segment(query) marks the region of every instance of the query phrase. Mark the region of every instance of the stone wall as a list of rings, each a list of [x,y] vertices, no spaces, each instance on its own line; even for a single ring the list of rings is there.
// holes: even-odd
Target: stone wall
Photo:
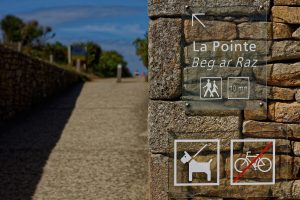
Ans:
[[[20,112],[28,109],[33,105],[42,101],[73,84],[81,80],[80,75],[49,64],[40,60],[36,59],[0,46],[0,122],[11,118]]]
[[[149,140],[151,155],[150,167],[151,173],[151,199],[221,199],[225,198],[236,199],[258,199],[267,199],[271,197],[277,199],[300,199],[300,88],[300,46],[300,0],[294,0],[196,0],[148,0],[149,11],[149,69],[150,93],[149,116]],[[194,38],[199,41],[240,39],[255,40],[263,39],[265,35],[268,42],[268,63],[262,70],[267,76],[259,76],[260,72],[255,76],[268,83],[268,101],[249,102],[259,106],[252,109],[229,111],[210,111],[191,113],[186,112],[186,102],[183,97],[183,81],[185,74],[184,68],[186,64],[186,48]],[[205,139],[221,139],[222,155],[220,182],[220,186],[178,187],[173,187],[172,176],[173,155],[169,138],[183,138],[187,136]],[[230,140],[243,138],[263,138],[276,139],[276,181],[275,185],[251,186],[231,186],[229,182],[229,162]],[[190,16],[186,13],[187,6],[202,7],[209,7],[208,15],[217,16],[206,20],[205,24],[218,23],[217,29],[211,30],[210,38],[203,37],[197,30],[190,29]],[[250,18],[268,12],[268,17],[266,21],[254,20]],[[237,145],[233,148],[245,153],[247,146]]]

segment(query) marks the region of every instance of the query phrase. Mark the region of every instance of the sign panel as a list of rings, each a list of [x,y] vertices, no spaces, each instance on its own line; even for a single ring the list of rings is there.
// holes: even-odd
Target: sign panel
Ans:
[[[168,190],[169,198],[174,199],[192,199],[198,196],[214,197],[221,196],[224,198],[238,198],[245,197],[239,191],[259,191],[252,194],[247,193],[247,197],[257,198],[262,197],[268,198],[273,196],[269,192],[270,188],[276,184],[276,179],[284,179],[289,176],[292,171],[291,160],[288,160],[290,150],[290,146],[281,139],[266,139],[256,138],[234,139],[229,139],[225,133],[215,133],[214,135],[221,135],[215,139],[213,135],[203,132],[197,133],[169,133],[168,150],[169,157],[168,166]]]
[[[230,179],[231,185],[271,185],[275,184],[275,167],[276,169],[275,160],[275,146],[276,142],[275,139],[243,139],[239,140],[231,140],[230,167]],[[246,151],[235,151],[233,147],[235,143],[239,143],[245,147],[247,147],[243,149]]]
[[[247,107],[247,102],[254,100],[258,100],[263,102],[267,100],[268,90],[266,83],[266,67],[270,49],[271,42],[268,40],[270,36],[270,24],[266,22],[267,18],[267,13],[262,13],[256,16],[249,16],[245,19],[240,19],[236,17],[230,17],[210,16],[216,11],[212,8],[200,8],[188,7],[189,16],[184,20],[185,46],[184,52],[185,58],[185,65],[183,71],[183,94],[182,99],[187,101],[189,106],[188,110],[207,109],[227,110],[251,108]],[[229,11],[231,8],[223,8]],[[249,9],[253,9],[250,5]]]
[[[169,159],[168,166],[168,195],[170,199],[192,199],[204,196],[208,198],[222,197],[230,199],[235,198],[267,198],[272,196],[269,191],[276,183],[276,179],[283,178],[286,170],[291,171],[288,162],[284,162],[291,150],[286,140],[276,139],[241,138],[240,132],[230,131],[223,128],[228,124],[222,124],[221,131],[211,131],[210,126],[220,126],[219,121],[213,115],[222,116],[232,112],[232,116],[238,115],[236,110],[258,110],[265,113],[271,89],[267,85],[267,62],[270,56],[271,40],[270,34],[272,29],[267,21],[268,10],[250,1],[245,5],[239,5],[231,7],[200,7],[186,6],[187,13],[184,17],[184,41],[183,92],[182,99],[186,102],[186,115],[195,115],[199,117],[199,128],[202,120],[206,122],[205,129],[200,129],[196,132],[182,133],[169,131],[168,136],[168,155]],[[248,193],[243,195],[242,191],[257,191]]]
[[[208,186],[219,185],[220,173],[220,141],[216,139],[180,139],[174,141],[174,186]],[[215,149],[215,151],[207,155],[207,149]],[[185,174],[179,170],[185,167],[189,168],[187,169]],[[190,148],[193,145],[198,151],[193,151],[196,149]]]
[[[76,62],[78,60],[82,61],[86,61],[87,52],[86,47],[85,47],[78,45],[77,46],[73,45],[72,47],[71,45],[71,56],[73,63],[74,61]]]

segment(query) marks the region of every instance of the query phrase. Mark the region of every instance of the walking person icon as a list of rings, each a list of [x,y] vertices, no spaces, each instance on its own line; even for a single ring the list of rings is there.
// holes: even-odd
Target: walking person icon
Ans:
[[[214,94],[215,92],[218,97],[219,97],[219,96],[218,92],[217,92],[218,88],[216,84],[216,82],[214,79],[213,84],[213,89],[211,93],[211,96],[209,97],[214,97]]]
[[[222,80],[223,82],[222,77],[200,77],[200,99],[207,100],[213,100],[222,99]]]
[[[206,97],[209,91],[210,94],[210,97],[214,97],[213,96],[211,88],[212,90],[212,85],[209,78],[208,80],[207,78],[207,84],[202,88],[205,89],[206,88],[204,95],[204,97]]]

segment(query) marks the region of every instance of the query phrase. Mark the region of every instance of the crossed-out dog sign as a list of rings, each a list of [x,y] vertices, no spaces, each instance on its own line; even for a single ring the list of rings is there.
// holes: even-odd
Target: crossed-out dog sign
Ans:
[[[220,173],[219,175],[220,163],[220,141],[217,139],[180,139],[174,141],[174,186],[198,186],[219,185],[219,181]],[[188,151],[184,151],[181,153],[176,152],[180,149],[182,149],[188,144],[190,144],[194,147]],[[188,168],[188,174],[179,175],[179,171],[178,168]],[[199,147],[196,152],[195,151],[195,147]],[[181,177],[188,177],[185,179]]]

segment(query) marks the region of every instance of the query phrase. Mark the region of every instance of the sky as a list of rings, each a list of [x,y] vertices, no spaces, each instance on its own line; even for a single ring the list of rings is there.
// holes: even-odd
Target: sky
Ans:
[[[137,37],[143,37],[147,30],[148,19],[147,16],[147,0],[58,0],[0,0],[0,19],[8,14],[12,14],[21,18],[25,21],[34,20],[38,20],[42,26],[51,26],[56,36],[50,42],[60,41],[67,45],[74,42],[95,41],[105,50],[115,50],[122,54],[127,62],[131,71],[137,70],[141,72],[146,70],[139,58],[135,54],[135,47],[131,44]]]

